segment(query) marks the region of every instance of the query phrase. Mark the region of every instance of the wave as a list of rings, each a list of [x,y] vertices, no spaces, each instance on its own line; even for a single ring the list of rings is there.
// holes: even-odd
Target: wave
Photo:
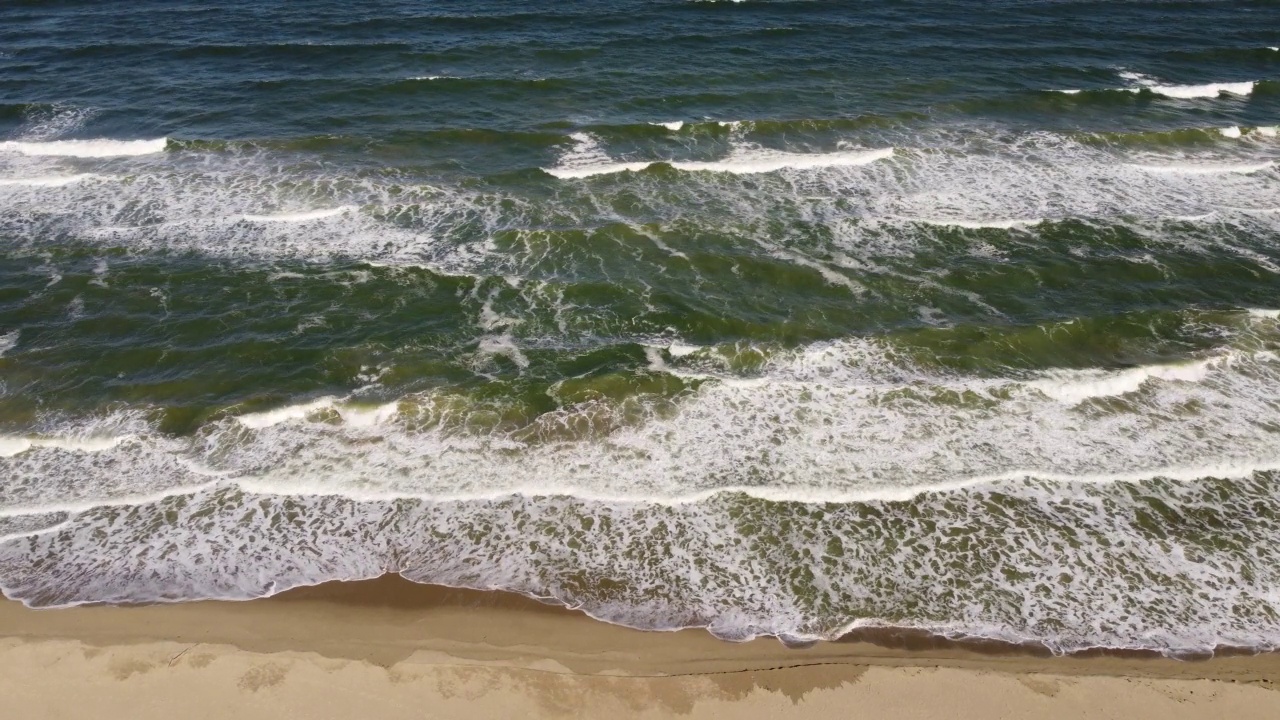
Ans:
[[[1145,91],[1171,98],[1184,99],[1215,98],[1225,94],[1243,96],[1250,95],[1254,90],[1256,84],[1255,80],[1245,82],[1234,82],[1212,83],[1197,85],[1162,85],[1154,84],[1130,89],[1131,93]]]
[[[108,437],[32,437],[0,435],[0,457],[9,457],[38,448],[49,448],[82,453],[96,453],[115,448],[133,439],[131,436]]]
[[[90,173],[82,173],[68,176],[48,176],[24,178],[0,178],[0,186],[41,187],[60,187],[85,180],[101,178],[102,176]]]
[[[724,172],[736,174],[752,174],[773,172],[785,169],[801,170],[819,168],[860,166],[894,156],[894,147],[862,150],[821,153],[794,153],[762,149],[739,150],[726,159],[717,161],[669,161],[669,165],[679,170],[694,172]]]
[[[1033,227],[1047,221],[1041,218],[1035,219],[973,219],[951,218],[947,219],[939,218],[932,219],[920,218],[902,218],[907,221],[931,225],[969,229],[1012,229]]]
[[[894,148],[885,148],[839,151],[823,153],[799,153],[757,148],[735,148],[725,159],[712,161],[658,160],[652,161],[617,162],[605,155],[594,138],[583,134],[574,135],[576,147],[562,159],[558,166],[543,169],[547,173],[562,179],[579,178],[624,172],[636,172],[661,164],[686,172],[719,172],[737,174],[757,174],[774,172],[785,169],[801,170],[821,168],[858,166],[893,157]]]
[[[354,501],[341,497],[256,495],[218,487],[120,509],[103,508],[70,518],[51,516],[40,530],[0,544],[4,593],[34,606],[67,606],[91,601],[132,602],[211,597],[242,599],[269,595],[323,578],[358,579],[397,571],[412,581],[461,587],[500,588],[575,607],[600,620],[644,629],[706,628],[717,636],[738,641],[769,634],[795,640],[835,639],[859,625],[924,626],[943,635],[1041,642],[1058,653],[1106,646],[1176,653],[1230,646],[1264,649],[1276,643],[1276,628],[1264,599],[1255,613],[1224,612],[1245,592],[1262,598],[1275,573],[1260,559],[1226,548],[1194,543],[1172,523],[1158,524],[1160,515],[1188,505],[1229,517],[1249,516],[1248,503],[1271,501],[1264,478],[1236,482],[1147,483],[1140,493],[1113,492],[1105,485],[1054,486],[1025,482],[924,496],[908,503],[782,504],[731,495],[675,506],[621,505],[566,498],[511,498],[474,502]],[[1250,524],[1257,540],[1274,538],[1275,524],[1265,519]],[[1134,592],[1127,579],[1140,572],[1145,592]],[[1185,543],[1186,553],[1169,554],[1169,543]],[[124,551],[128,547],[158,548],[144,555]],[[918,587],[921,575],[931,577],[934,587]],[[199,541],[215,530],[222,543]],[[938,598],[936,583],[955,589]],[[62,562],[47,568],[50,552]],[[1009,597],[1007,604],[981,601]]]
[[[271,214],[247,214],[242,216],[244,221],[259,223],[290,223],[305,222],[339,216],[356,209],[352,206],[343,206],[339,207],[306,211]]]
[[[1163,165],[1143,165],[1135,164],[1131,166],[1146,172],[1191,175],[1214,175],[1231,173],[1240,174],[1250,174],[1260,172],[1276,166],[1274,161],[1232,164],[1188,163],[1179,163]]]
[[[678,132],[684,127],[685,123],[684,121],[673,121],[669,122],[654,122],[649,124],[663,127],[668,130],[674,132]]]
[[[1158,258],[1170,252],[1270,253],[1261,239],[1276,228],[1273,149],[1265,142],[1226,141],[1214,128],[1172,137],[952,131],[930,136],[892,137],[902,145],[876,150],[849,148],[823,153],[761,149],[735,134],[707,139],[725,154],[717,161],[629,162],[611,155],[596,136],[582,132],[545,173],[535,163],[552,154],[553,132],[520,143],[525,170],[481,177],[442,178],[413,167],[347,170],[312,164],[310,152],[291,141],[279,146],[181,142],[157,160],[107,182],[72,182],[54,192],[0,192],[0,227],[16,252],[46,251],[50,246],[121,247],[153,253],[194,252],[247,264],[289,258],[313,263],[341,259],[426,267],[444,274],[527,277],[538,264],[529,233],[568,238],[579,229],[624,226],[664,243],[667,258],[693,257],[698,249],[667,233],[673,222],[689,221],[741,239],[740,252],[818,271],[828,283],[860,288],[871,259],[909,255],[941,238],[931,227],[985,228],[1043,233],[1066,232],[1080,224],[1105,225],[1133,235]],[[807,245],[787,247],[769,227],[769,217],[800,217],[822,237]],[[1220,211],[1221,227],[1168,231],[1168,218],[1197,218]],[[616,173],[608,183],[558,183],[552,201],[541,197],[548,175],[569,178]],[[489,133],[463,140],[490,146],[496,139]],[[52,177],[19,165],[21,177]],[[650,128],[645,142],[666,142]],[[753,172],[751,183],[729,182]],[[557,244],[554,254],[574,252]]]
[[[1147,93],[1173,99],[1214,99],[1224,95],[1249,96],[1254,92],[1259,81],[1219,82],[1210,83],[1180,85],[1176,84],[1166,84],[1144,75],[1123,71],[1120,76],[1135,83],[1133,86],[1117,88],[1065,89],[1055,89],[1050,92],[1075,96],[1092,93],[1113,93],[1117,92],[1138,93]]]
[[[619,378],[582,376],[549,387],[537,413],[525,414],[487,389],[442,388],[391,395],[385,387],[256,407],[211,408],[186,435],[163,432],[150,412],[45,421],[40,432],[7,435],[0,461],[0,589],[31,605],[255,597],[303,584],[399,571],[415,581],[526,592],[578,607],[602,620],[651,629],[704,627],[721,637],[837,638],[854,622],[931,623],[952,633],[1034,638],[1059,651],[1104,645],[1180,652],[1228,642],[1251,647],[1280,639],[1280,624],[1270,612],[1235,612],[1229,599],[1280,582],[1280,564],[1255,548],[1280,546],[1280,521],[1255,510],[1278,502],[1274,388],[1280,377],[1274,310],[1181,311],[1114,319],[1120,326],[1194,328],[1212,343],[1205,351],[1137,366],[984,370],[939,359],[960,346],[971,359],[986,355],[976,336],[1015,359],[1030,348],[1057,363],[1116,324],[1081,330],[1084,318],[1047,326],[934,329],[892,338],[850,338],[785,347],[767,343],[652,341],[659,363],[633,371],[649,389],[697,376],[672,396],[645,391],[609,400]],[[1181,334],[1173,341],[1127,342],[1120,357],[1186,346]],[[485,332],[511,329],[512,321],[486,302]],[[1142,576],[1144,593],[1127,583]]]
[[[543,168],[543,171],[555,177],[563,179],[574,179],[625,172],[637,172],[648,168],[655,163],[651,161],[643,162],[605,163],[594,165],[559,166],[550,168]]]
[[[1076,404],[1095,398],[1123,395],[1139,391],[1146,382],[1157,380],[1187,382],[1198,382],[1207,378],[1212,370],[1232,360],[1230,355],[1186,363],[1137,367],[1117,372],[1094,370],[1076,370],[1053,373],[1047,378],[1035,381],[1030,384],[1049,397],[1072,404]]]
[[[0,142],[0,152],[12,152],[30,156],[74,157],[83,158],[102,158],[146,155],[163,152],[169,142],[166,138],[148,140],[111,140],[105,139],[83,140],[54,140],[38,142],[20,141],[8,141]]]
[[[1225,466],[1247,457],[1267,457],[1274,441],[1266,427],[1240,428],[1238,417],[1268,418],[1269,387],[1280,375],[1280,365],[1271,351],[1228,350],[1189,360],[1119,369],[1044,370],[1012,377],[964,375],[920,364],[881,340],[845,340],[784,351],[674,345],[675,352],[649,357],[649,372],[689,380],[692,391],[671,408],[660,396],[613,404],[560,402],[561,408],[513,425],[486,426],[491,407],[446,390],[411,394],[390,402],[329,396],[238,415],[222,412],[191,440],[157,438],[146,426],[104,421],[76,429],[70,438],[147,437],[146,447],[106,445],[101,449],[138,454],[132,470],[117,477],[96,477],[96,463],[60,473],[75,489],[52,483],[27,489],[40,496],[26,504],[46,506],[58,496],[144,494],[188,473],[165,471],[177,456],[263,489],[322,487],[331,491],[469,499],[529,491],[623,501],[693,496],[749,486],[775,500],[796,496],[874,499],[908,496],[963,480],[1045,474],[1068,477],[1121,476],[1159,467]],[[10,453],[29,464],[8,469],[17,476],[46,466],[64,434],[45,432]],[[1097,405],[1087,425],[1073,418],[1078,406],[1103,398],[1124,398],[1123,412]],[[734,371],[732,355],[747,351],[768,358],[760,371]],[[1165,416],[1177,407],[1203,408],[1172,423]],[[892,456],[880,455],[876,437],[897,448]],[[750,460],[759,447],[771,447],[770,457]],[[915,437],[911,443],[889,442],[889,437]],[[1243,326],[1234,333],[1257,333],[1263,329]]]

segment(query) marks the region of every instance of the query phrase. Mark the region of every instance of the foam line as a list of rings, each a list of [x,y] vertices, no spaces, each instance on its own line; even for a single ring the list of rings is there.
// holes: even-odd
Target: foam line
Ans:
[[[236,417],[237,422],[249,429],[257,430],[290,421],[302,419],[315,412],[333,407],[337,398],[327,396],[306,403],[290,405],[271,410],[240,415]]]
[[[1132,167],[1148,172],[1187,175],[1209,175],[1233,173],[1242,174],[1249,174],[1266,170],[1274,166],[1273,160],[1264,162],[1229,164],[1180,163],[1165,165],[1155,165],[1133,164]]]
[[[92,498],[73,503],[0,507],[0,518],[8,518],[59,513],[67,513],[75,515],[99,508],[112,507],[133,507],[153,504],[174,497],[189,495],[214,489],[228,482],[220,479],[194,485],[169,488],[152,493],[129,495],[97,499]],[[22,533],[23,538],[37,533]]]
[[[1252,81],[1242,82],[1210,83],[1199,85],[1148,85],[1138,88],[1129,88],[1134,92],[1145,90],[1170,98],[1187,99],[1216,98],[1223,94],[1246,96],[1252,93],[1256,83]]]
[[[688,493],[639,497],[602,493],[572,486],[527,485],[491,492],[419,493],[399,491],[382,491],[333,486],[274,482],[270,476],[216,479],[200,484],[170,488],[147,494],[83,500],[74,503],[0,507],[0,518],[60,513],[76,514],[103,507],[127,507],[144,505],[233,485],[248,493],[276,497],[339,497],[359,503],[387,503],[409,500],[442,504],[491,502],[513,497],[536,498],[565,497],[580,501],[620,506],[651,506],[676,507],[704,503],[722,495],[742,495],[760,500],[779,503],[832,504],[904,502],[932,493],[948,493],[1030,480],[1037,480],[1054,483],[1096,485],[1137,483],[1157,479],[1189,482],[1208,478],[1227,479],[1249,478],[1258,473],[1280,471],[1280,458],[1264,458],[1251,461],[1205,465],[1165,466],[1130,472],[1075,474],[1028,468],[916,486],[843,491],[742,485],[727,486]]]
[[[613,174],[623,172],[644,170],[650,166],[652,162],[632,162],[630,163],[613,163],[590,166],[572,167],[563,167],[543,168],[544,172],[562,179],[576,179],[600,175]]]
[[[146,155],[165,151],[168,142],[166,137],[148,140],[111,140],[107,139],[46,141],[42,142],[12,141],[0,142],[0,152],[12,152],[30,156],[74,157],[83,158],[102,158]]]
[[[1280,458],[1265,458],[1251,461],[1208,465],[1166,466],[1129,472],[1073,474],[1033,468],[1020,469],[930,484],[845,491],[741,485],[733,485],[687,493],[642,497],[609,494],[572,486],[526,485],[490,492],[417,493],[400,491],[382,491],[333,486],[273,482],[271,475],[220,480],[195,486],[175,488],[144,496],[91,500],[65,505],[54,504],[0,509],[0,517],[66,512],[75,513],[98,507],[147,504],[227,485],[234,485],[246,492],[266,496],[289,497],[340,497],[360,503],[412,500],[435,503],[483,503],[518,496],[528,498],[567,497],[582,501],[623,506],[647,505],[673,507],[702,503],[721,495],[736,494],[777,503],[836,504],[909,501],[927,493],[947,493],[1032,479],[1054,483],[1099,485],[1143,482],[1157,478],[1187,482],[1209,478],[1226,479],[1250,478],[1256,473],[1280,471]]]
[[[12,178],[0,179],[0,186],[45,187],[60,187],[90,179],[101,177],[91,172],[67,176],[46,176],[26,178]]]
[[[737,174],[753,174],[773,172],[784,169],[795,169],[799,170],[820,168],[865,165],[894,156],[894,147],[867,150],[820,153],[794,153],[760,150],[739,152],[727,159],[719,161],[675,161],[668,163],[678,169],[686,171],[725,172]]]
[[[44,448],[53,448],[73,452],[94,453],[112,449],[135,438],[130,435],[110,437],[88,437],[70,438],[48,437],[32,437],[5,435],[0,435],[0,457],[10,457],[33,449]]]
[[[785,169],[800,170],[864,165],[894,156],[894,148],[881,148],[867,151],[848,151],[829,153],[791,153],[772,151],[751,151],[741,152],[719,161],[661,161],[610,163],[573,167],[562,167],[544,168],[545,172],[560,178],[579,178],[630,171],[639,171],[661,162],[665,162],[676,169],[688,172],[720,172],[738,174],[756,174],[773,172]]]
[[[316,210],[262,215],[258,214],[245,214],[242,219],[250,222],[263,223],[288,223],[305,222],[338,216],[353,210],[353,206],[342,206],[340,207]]]
[[[980,220],[954,219],[902,218],[906,221],[938,226],[951,227],[957,227],[967,229],[1011,229],[1035,226],[1047,221],[1043,219],[986,219]]]
[[[1032,386],[1049,397],[1071,404],[1077,404],[1091,398],[1121,395],[1137,391],[1144,383],[1155,379],[1172,381],[1197,382],[1204,380],[1214,368],[1231,361],[1230,355],[1190,363],[1142,366],[1117,372],[1090,370],[1057,372],[1047,378],[1030,382]]]

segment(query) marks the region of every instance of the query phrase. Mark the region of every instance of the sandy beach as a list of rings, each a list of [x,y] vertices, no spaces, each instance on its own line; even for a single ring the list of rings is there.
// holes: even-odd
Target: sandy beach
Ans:
[[[333,583],[248,602],[203,602],[167,605],[31,610],[11,601],[0,605],[0,689],[12,718],[289,718],[662,717],[1095,718],[1274,717],[1279,705],[1280,657],[1236,655],[1191,661],[1139,656],[1050,657],[1032,650],[995,646],[972,646],[887,632],[847,641],[791,649],[772,639],[729,644],[696,629],[671,633],[642,632],[601,623],[574,612],[509,594],[428,587],[391,577],[356,583]]]

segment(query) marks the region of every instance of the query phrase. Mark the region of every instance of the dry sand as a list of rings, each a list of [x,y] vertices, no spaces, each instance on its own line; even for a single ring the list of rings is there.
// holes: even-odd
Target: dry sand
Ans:
[[[93,607],[37,611],[0,601],[0,718],[237,719],[528,718],[793,718],[850,717],[887,718],[1280,718],[1280,658],[1273,654],[1181,661],[1162,658],[1104,656],[1057,658],[1009,647],[965,647],[917,636],[890,633],[868,634],[860,640],[793,649],[769,639],[737,644],[718,641],[704,632],[646,633],[599,623],[574,612],[506,594],[423,587],[393,577],[358,583],[335,583],[250,602],[208,602],[140,607]]]

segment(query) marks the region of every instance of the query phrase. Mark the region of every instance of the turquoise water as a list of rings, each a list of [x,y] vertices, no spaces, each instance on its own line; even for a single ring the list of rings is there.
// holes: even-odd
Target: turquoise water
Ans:
[[[0,589],[31,605],[254,597],[305,584],[398,572],[420,582],[514,590],[639,628],[705,627],[721,637],[831,638],[864,624],[1042,644],[1060,652],[1103,646],[1171,652],[1280,645],[1280,139],[1280,10],[1271,2],[1222,3],[948,2],[574,2],[383,2],[354,10],[339,3],[6,3],[0,17]]]

